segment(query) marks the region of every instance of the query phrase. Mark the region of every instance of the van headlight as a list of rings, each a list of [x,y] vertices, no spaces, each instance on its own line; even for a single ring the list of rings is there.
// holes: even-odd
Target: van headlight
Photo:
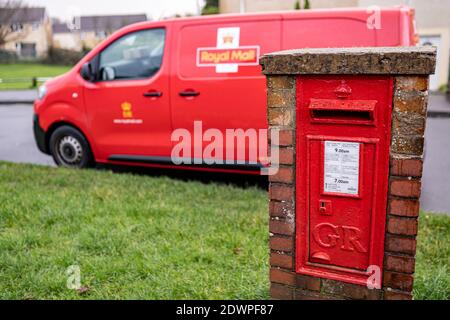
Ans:
[[[41,100],[46,96],[47,92],[47,87],[45,85],[41,85],[38,90],[38,96],[39,100]]]

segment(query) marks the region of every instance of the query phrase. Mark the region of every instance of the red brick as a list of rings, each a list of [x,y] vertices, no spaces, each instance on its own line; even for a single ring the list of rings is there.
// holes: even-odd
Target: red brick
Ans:
[[[322,291],[331,295],[344,297],[357,300],[379,300],[381,297],[381,290],[371,290],[364,286],[347,283],[342,282],[333,280],[326,279],[322,281]]]
[[[410,293],[397,291],[390,290],[386,290],[384,293],[384,299],[387,300],[412,300],[412,296]]]
[[[278,267],[290,270],[294,269],[293,268],[293,257],[289,255],[272,252],[270,258],[270,265],[274,267]]]
[[[297,289],[294,293],[294,299],[297,300],[314,300],[312,301],[321,300],[335,300],[335,298],[330,296],[324,295],[317,292],[310,291],[306,290]]]
[[[414,257],[395,255],[387,254],[386,257],[385,262],[386,270],[405,273],[412,274],[414,273],[415,269],[415,259]]]
[[[396,196],[404,197],[419,198],[421,193],[421,182],[416,180],[402,179],[396,179],[391,181],[390,188],[390,194]]]
[[[268,121],[269,125],[274,126],[283,126],[288,127],[293,125],[295,117],[295,114],[292,108],[268,108]]]
[[[281,300],[292,300],[294,296],[294,289],[290,287],[287,286],[274,283],[271,283],[270,290],[270,295],[272,299]]]
[[[267,85],[269,88],[278,89],[291,89],[295,87],[295,78],[292,76],[277,76],[273,75],[267,78]]]
[[[395,84],[396,90],[409,91],[426,91],[428,88],[428,76],[398,76],[400,77],[396,77]]]
[[[270,209],[270,215],[273,217],[283,217],[294,216],[295,211],[294,210],[294,204],[291,202],[281,202],[271,201],[269,205]]]
[[[386,271],[384,274],[384,279],[383,283],[384,287],[388,287],[394,289],[410,292],[412,291],[414,278],[413,275],[401,273]]]
[[[418,136],[423,137],[425,132],[425,128],[426,118],[424,115],[419,115],[411,113],[394,112],[392,116],[392,133],[394,137],[404,136]],[[408,155],[403,156],[404,159],[413,159],[412,155],[407,153]],[[393,158],[401,160],[401,157],[396,154],[393,154]],[[391,162],[391,170],[392,168],[392,160]],[[398,166],[397,169],[401,169]]]
[[[391,175],[395,176],[414,177],[421,177],[423,169],[423,159],[403,159],[391,158]]]
[[[293,222],[291,223],[286,221],[280,220],[270,220],[269,225],[269,229],[270,233],[275,234],[290,236],[294,236],[294,227]]]
[[[392,234],[412,236],[417,235],[418,227],[418,222],[416,219],[412,218],[406,218],[390,216],[388,218],[388,223],[387,228],[388,232]]]
[[[279,163],[282,165],[290,165],[294,164],[294,153],[293,148],[280,148],[279,151]]]
[[[391,152],[397,153],[414,156],[422,156],[424,147],[424,139],[423,134],[419,135],[410,135],[406,136],[406,135],[397,134],[393,131],[392,135]]]
[[[295,106],[295,91],[293,90],[277,89],[273,89],[268,91],[267,102],[268,107],[271,108],[283,108],[288,107]]]
[[[295,286],[295,273],[286,271],[276,268],[271,268],[270,271],[270,281],[273,283],[283,284],[286,285]]]
[[[279,141],[278,145],[280,146],[287,147],[292,147],[294,144],[294,130],[290,129],[281,129],[283,130],[279,130]],[[269,137],[269,141],[271,137],[271,135],[270,134]]]
[[[293,167],[280,167],[277,173],[277,174],[269,176],[269,181],[272,182],[285,183],[287,184],[295,182],[294,181]]]
[[[424,115],[426,111],[427,99],[427,95],[421,92],[415,91],[396,91],[394,98],[394,110],[398,112],[411,113],[415,113],[420,115]]]
[[[419,215],[420,209],[420,205],[419,201],[415,200],[401,199],[390,199],[389,202],[389,213],[392,215],[402,216],[409,217],[418,217]]]
[[[294,192],[294,187],[292,186],[287,186],[281,185],[271,184],[269,188],[269,193],[270,199],[274,200],[283,201],[291,201],[293,200]]]
[[[412,238],[398,237],[400,236],[391,235],[387,235],[386,238],[386,251],[393,252],[403,253],[413,255],[415,255],[416,251],[416,240]]]
[[[320,291],[321,289],[321,282],[320,278],[313,277],[301,275],[297,275],[296,280],[296,287],[298,288],[305,289],[313,291]]]
[[[358,300],[380,300],[381,298],[381,291],[379,290],[373,290],[363,286],[353,285],[349,284],[345,286],[344,287],[344,291],[343,295],[351,299]]]
[[[272,236],[271,238],[270,236],[270,246],[271,250],[281,251],[288,252],[293,252],[294,250],[294,243],[293,238],[289,237]]]

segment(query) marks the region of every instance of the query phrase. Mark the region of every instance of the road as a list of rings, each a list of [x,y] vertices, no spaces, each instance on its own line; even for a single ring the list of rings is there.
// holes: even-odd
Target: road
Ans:
[[[41,153],[37,148],[34,139],[32,125],[32,106],[17,104],[12,106],[4,105],[0,105],[0,160],[22,163],[30,163],[46,165],[54,165],[51,157]]]
[[[427,123],[426,138],[426,155],[423,182],[423,189],[421,202],[423,210],[450,214],[450,189],[449,185],[450,179],[450,117],[442,118],[429,118]],[[23,104],[7,105],[0,105],[0,160],[22,163],[31,163],[45,165],[54,165],[52,158],[39,152],[34,141],[32,129],[32,106]],[[431,96],[431,101],[430,105],[434,105],[433,110],[438,110],[442,111],[450,110],[450,107],[442,96]]]
[[[424,210],[450,214],[450,127],[450,118],[432,118],[427,120],[426,137],[426,145],[423,182],[421,202],[421,206]]]

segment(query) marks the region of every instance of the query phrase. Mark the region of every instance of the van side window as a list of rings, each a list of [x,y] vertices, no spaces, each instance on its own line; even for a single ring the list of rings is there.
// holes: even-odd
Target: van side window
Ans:
[[[128,34],[120,38],[107,47],[105,50],[100,53],[99,72],[99,81],[106,81],[149,78],[158,72],[162,64],[165,40],[165,29],[149,29],[147,30],[139,31]]]

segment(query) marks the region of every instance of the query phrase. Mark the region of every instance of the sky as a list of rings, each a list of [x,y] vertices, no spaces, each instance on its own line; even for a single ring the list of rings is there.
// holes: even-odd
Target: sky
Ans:
[[[204,3],[204,0],[22,0],[22,2],[31,6],[43,6],[47,8],[50,17],[55,17],[64,20],[69,20],[72,16],[87,15],[131,14],[146,13],[149,19],[157,20],[163,17],[172,16],[176,14],[197,14],[200,6]]]

